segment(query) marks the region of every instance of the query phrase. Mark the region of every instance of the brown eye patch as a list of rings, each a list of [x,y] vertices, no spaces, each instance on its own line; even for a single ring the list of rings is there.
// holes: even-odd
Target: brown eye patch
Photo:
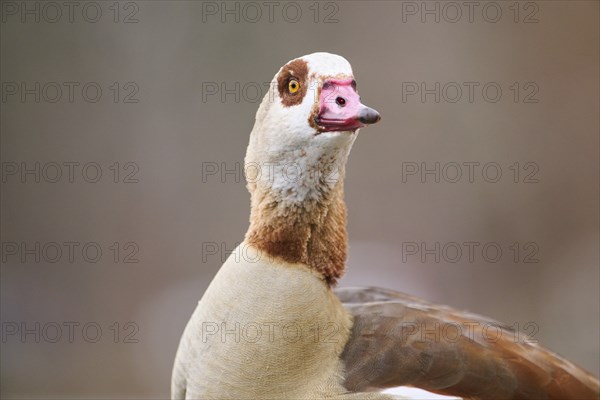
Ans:
[[[290,62],[283,67],[277,78],[278,90],[283,105],[286,107],[297,105],[301,103],[307,91],[308,64],[304,60],[300,59],[297,59]],[[289,84],[291,80],[295,80],[299,83],[300,87],[295,93],[291,93],[289,89]]]

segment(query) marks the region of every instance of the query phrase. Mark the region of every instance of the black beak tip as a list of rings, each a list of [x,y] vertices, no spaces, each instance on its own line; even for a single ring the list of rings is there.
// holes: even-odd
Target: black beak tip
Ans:
[[[369,124],[373,124],[379,121],[381,118],[380,114],[375,110],[371,108],[367,107],[365,107],[359,111],[358,116],[358,120],[362,123],[367,125]]]

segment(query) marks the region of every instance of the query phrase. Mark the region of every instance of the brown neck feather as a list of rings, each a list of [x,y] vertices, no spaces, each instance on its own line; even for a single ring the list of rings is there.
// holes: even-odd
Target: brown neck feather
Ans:
[[[290,263],[304,263],[323,276],[328,285],[333,286],[344,273],[347,250],[346,215],[346,209],[343,197],[343,179],[340,179],[336,186],[318,200],[291,204],[279,198],[265,190],[261,192],[257,188],[252,194],[252,206],[249,229],[246,235],[246,242],[262,250],[271,256],[278,257]]]

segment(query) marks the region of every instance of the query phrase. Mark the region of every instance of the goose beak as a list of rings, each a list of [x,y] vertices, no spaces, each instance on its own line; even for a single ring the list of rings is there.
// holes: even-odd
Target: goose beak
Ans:
[[[319,102],[319,111],[315,119],[319,132],[346,131],[355,131],[360,128],[378,122],[381,118],[379,113],[375,110],[362,104],[359,96],[355,89],[356,85],[355,81],[351,79],[340,80],[338,79],[328,79],[323,84],[320,95]]]
[[[357,115],[358,120],[365,125],[373,124],[378,122],[381,118],[380,114],[375,110],[369,107],[365,106],[361,104],[362,108],[359,111]]]

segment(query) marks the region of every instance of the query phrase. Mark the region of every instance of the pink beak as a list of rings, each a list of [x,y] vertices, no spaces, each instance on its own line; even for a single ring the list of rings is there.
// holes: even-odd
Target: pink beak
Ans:
[[[360,98],[355,89],[355,81],[351,79],[340,80],[336,79],[329,79],[324,82],[320,95],[319,104],[319,114],[314,118],[320,132],[343,131],[353,131],[364,126],[378,122],[381,118],[379,113],[375,110],[362,104]]]

